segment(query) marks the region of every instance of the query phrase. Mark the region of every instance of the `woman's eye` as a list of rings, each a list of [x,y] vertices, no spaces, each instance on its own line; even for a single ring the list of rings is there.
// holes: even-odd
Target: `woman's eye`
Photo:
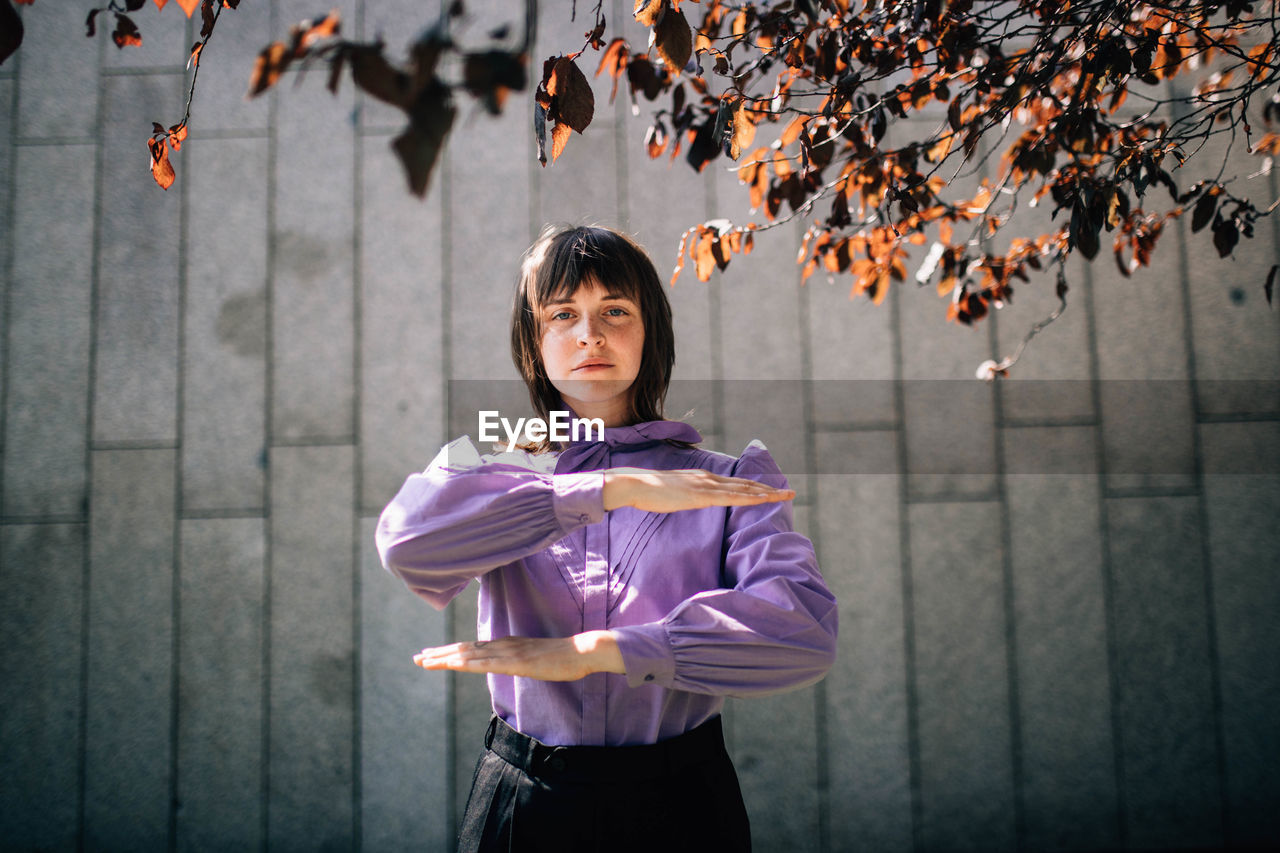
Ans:
[[[614,307],[607,310],[606,314],[617,317],[620,316],[625,316],[627,312],[625,309],[618,307]]]
[[[559,312],[555,312],[551,317],[552,320],[566,319],[571,316],[569,312],[565,311],[561,311]]]

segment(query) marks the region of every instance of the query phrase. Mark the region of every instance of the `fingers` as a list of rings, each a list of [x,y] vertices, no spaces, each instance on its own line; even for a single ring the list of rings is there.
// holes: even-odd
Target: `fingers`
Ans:
[[[577,680],[594,671],[592,648],[578,649],[573,638],[539,638],[512,636],[489,641],[466,642],[424,649],[413,657],[415,664],[427,670],[448,670],[472,673],[488,673],[528,677],[542,680],[557,681]]]
[[[450,670],[463,672],[526,675],[533,677],[544,677],[544,673],[562,662],[558,659],[572,648],[568,640],[562,639],[515,637],[505,637],[490,641],[471,641],[424,649],[413,657],[416,664],[427,670]]]
[[[788,488],[778,488],[750,479],[718,475],[700,470],[694,480],[693,491],[711,498],[715,505],[745,505],[790,500],[795,497],[795,491]]]
[[[445,646],[426,648],[412,657],[416,665],[428,670],[448,670],[478,672],[486,672],[485,665],[492,660],[492,652],[487,650],[491,643],[484,641],[476,641],[450,644]]]

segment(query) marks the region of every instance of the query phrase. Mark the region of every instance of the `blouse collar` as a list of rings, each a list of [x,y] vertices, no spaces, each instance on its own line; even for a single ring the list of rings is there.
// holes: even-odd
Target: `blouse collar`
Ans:
[[[679,421],[657,420],[629,425],[603,428],[603,441],[594,439],[599,434],[598,430],[583,430],[581,434],[592,436],[592,440],[572,440],[566,444],[557,461],[557,471],[574,470],[584,470],[603,463],[606,449],[649,444],[669,440],[696,443],[703,441],[700,433],[690,425]],[[564,408],[570,411],[572,417],[578,421],[578,416],[562,401]]]

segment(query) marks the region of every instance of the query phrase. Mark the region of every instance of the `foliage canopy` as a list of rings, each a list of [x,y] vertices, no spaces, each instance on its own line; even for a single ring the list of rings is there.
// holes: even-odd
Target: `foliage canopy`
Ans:
[[[1184,217],[1226,258],[1278,204],[1255,206],[1222,160],[1205,165],[1198,180],[1185,178],[1184,163],[1242,145],[1263,158],[1255,175],[1267,173],[1280,149],[1280,38],[1277,0],[865,0],[634,0],[634,18],[651,33],[644,50],[611,33],[599,0],[580,49],[545,58],[534,94],[534,135],[541,164],[555,163],[592,121],[596,102],[585,71],[612,79],[611,101],[621,89],[634,106],[652,105],[643,144],[649,158],[681,158],[697,172],[721,156],[734,160],[752,210],[737,223],[724,218],[695,225],[684,233],[673,282],[688,258],[701,281],[752,247],[755,234],[804,216],[808,224],[797,256],[806,278],[816,271],[851,276],[851,293],[882,301],[893,283],[908,280],[908,247],[930,244],[914,279],[947,298],[947,319],[971,325],[1012,297],[1014,280],[1029,281],[1036,271],[1055,271],[1061,313],[1068,288],[1064,262],[1075,251],[1090,261],[1106,250],[1125,277],[1149,263],[1170,221]],[[450,30],[463,13],[463,0],[453,0],[413,43],[405,60],[389,59],[383,43],[344,40],[337,12],[302,23],[260,52],[247,95],[268,91],[290,67],[325,61],[332,92],[347,74],[360,91],[403,110],[407,124],[393,143],[413,193],[424,195],[464,93],[497,115],[513,91],[527,91],[537,12],[535,0],[525,0],[523,28],[498,27],[481,50],[458,44]],[[155,180],[166,189],[175,178],[167,152],[179,150],[190,119],[191,97],[184,118],[173,126],[156,122],[148,143]],[[140,44],[142,36],[129,15],[147,0],[110,0],[85,20],[89,36],[109,13],[117,47]],[[192,90],[202,54],[222,12],[240,0],[176,0],[188,16],[201,13],[200,41],[191,48]],[[21,20],[8,0],[0,0],[0,62],[21,42]],[[1012,233],[1025,224],[1012,213],[1023,203],[1049,205],[1051,225],[1042,233]],[[987,377],[1004,374],[1016,356],[984,366]],[[1276,267],[1263,285],[1270,303]],[[1216,136],[1228,144],[1205,147]]]

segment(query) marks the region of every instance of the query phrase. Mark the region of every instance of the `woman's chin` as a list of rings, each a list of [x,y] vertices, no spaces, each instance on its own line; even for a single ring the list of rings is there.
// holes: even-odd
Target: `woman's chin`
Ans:
[[[632,380],[602,379],[572,379],[556,381],[554,385],[569,405],[584,404],[594,407],[606,406],[617,403],[625,405],[628,401],[628,393]]]

